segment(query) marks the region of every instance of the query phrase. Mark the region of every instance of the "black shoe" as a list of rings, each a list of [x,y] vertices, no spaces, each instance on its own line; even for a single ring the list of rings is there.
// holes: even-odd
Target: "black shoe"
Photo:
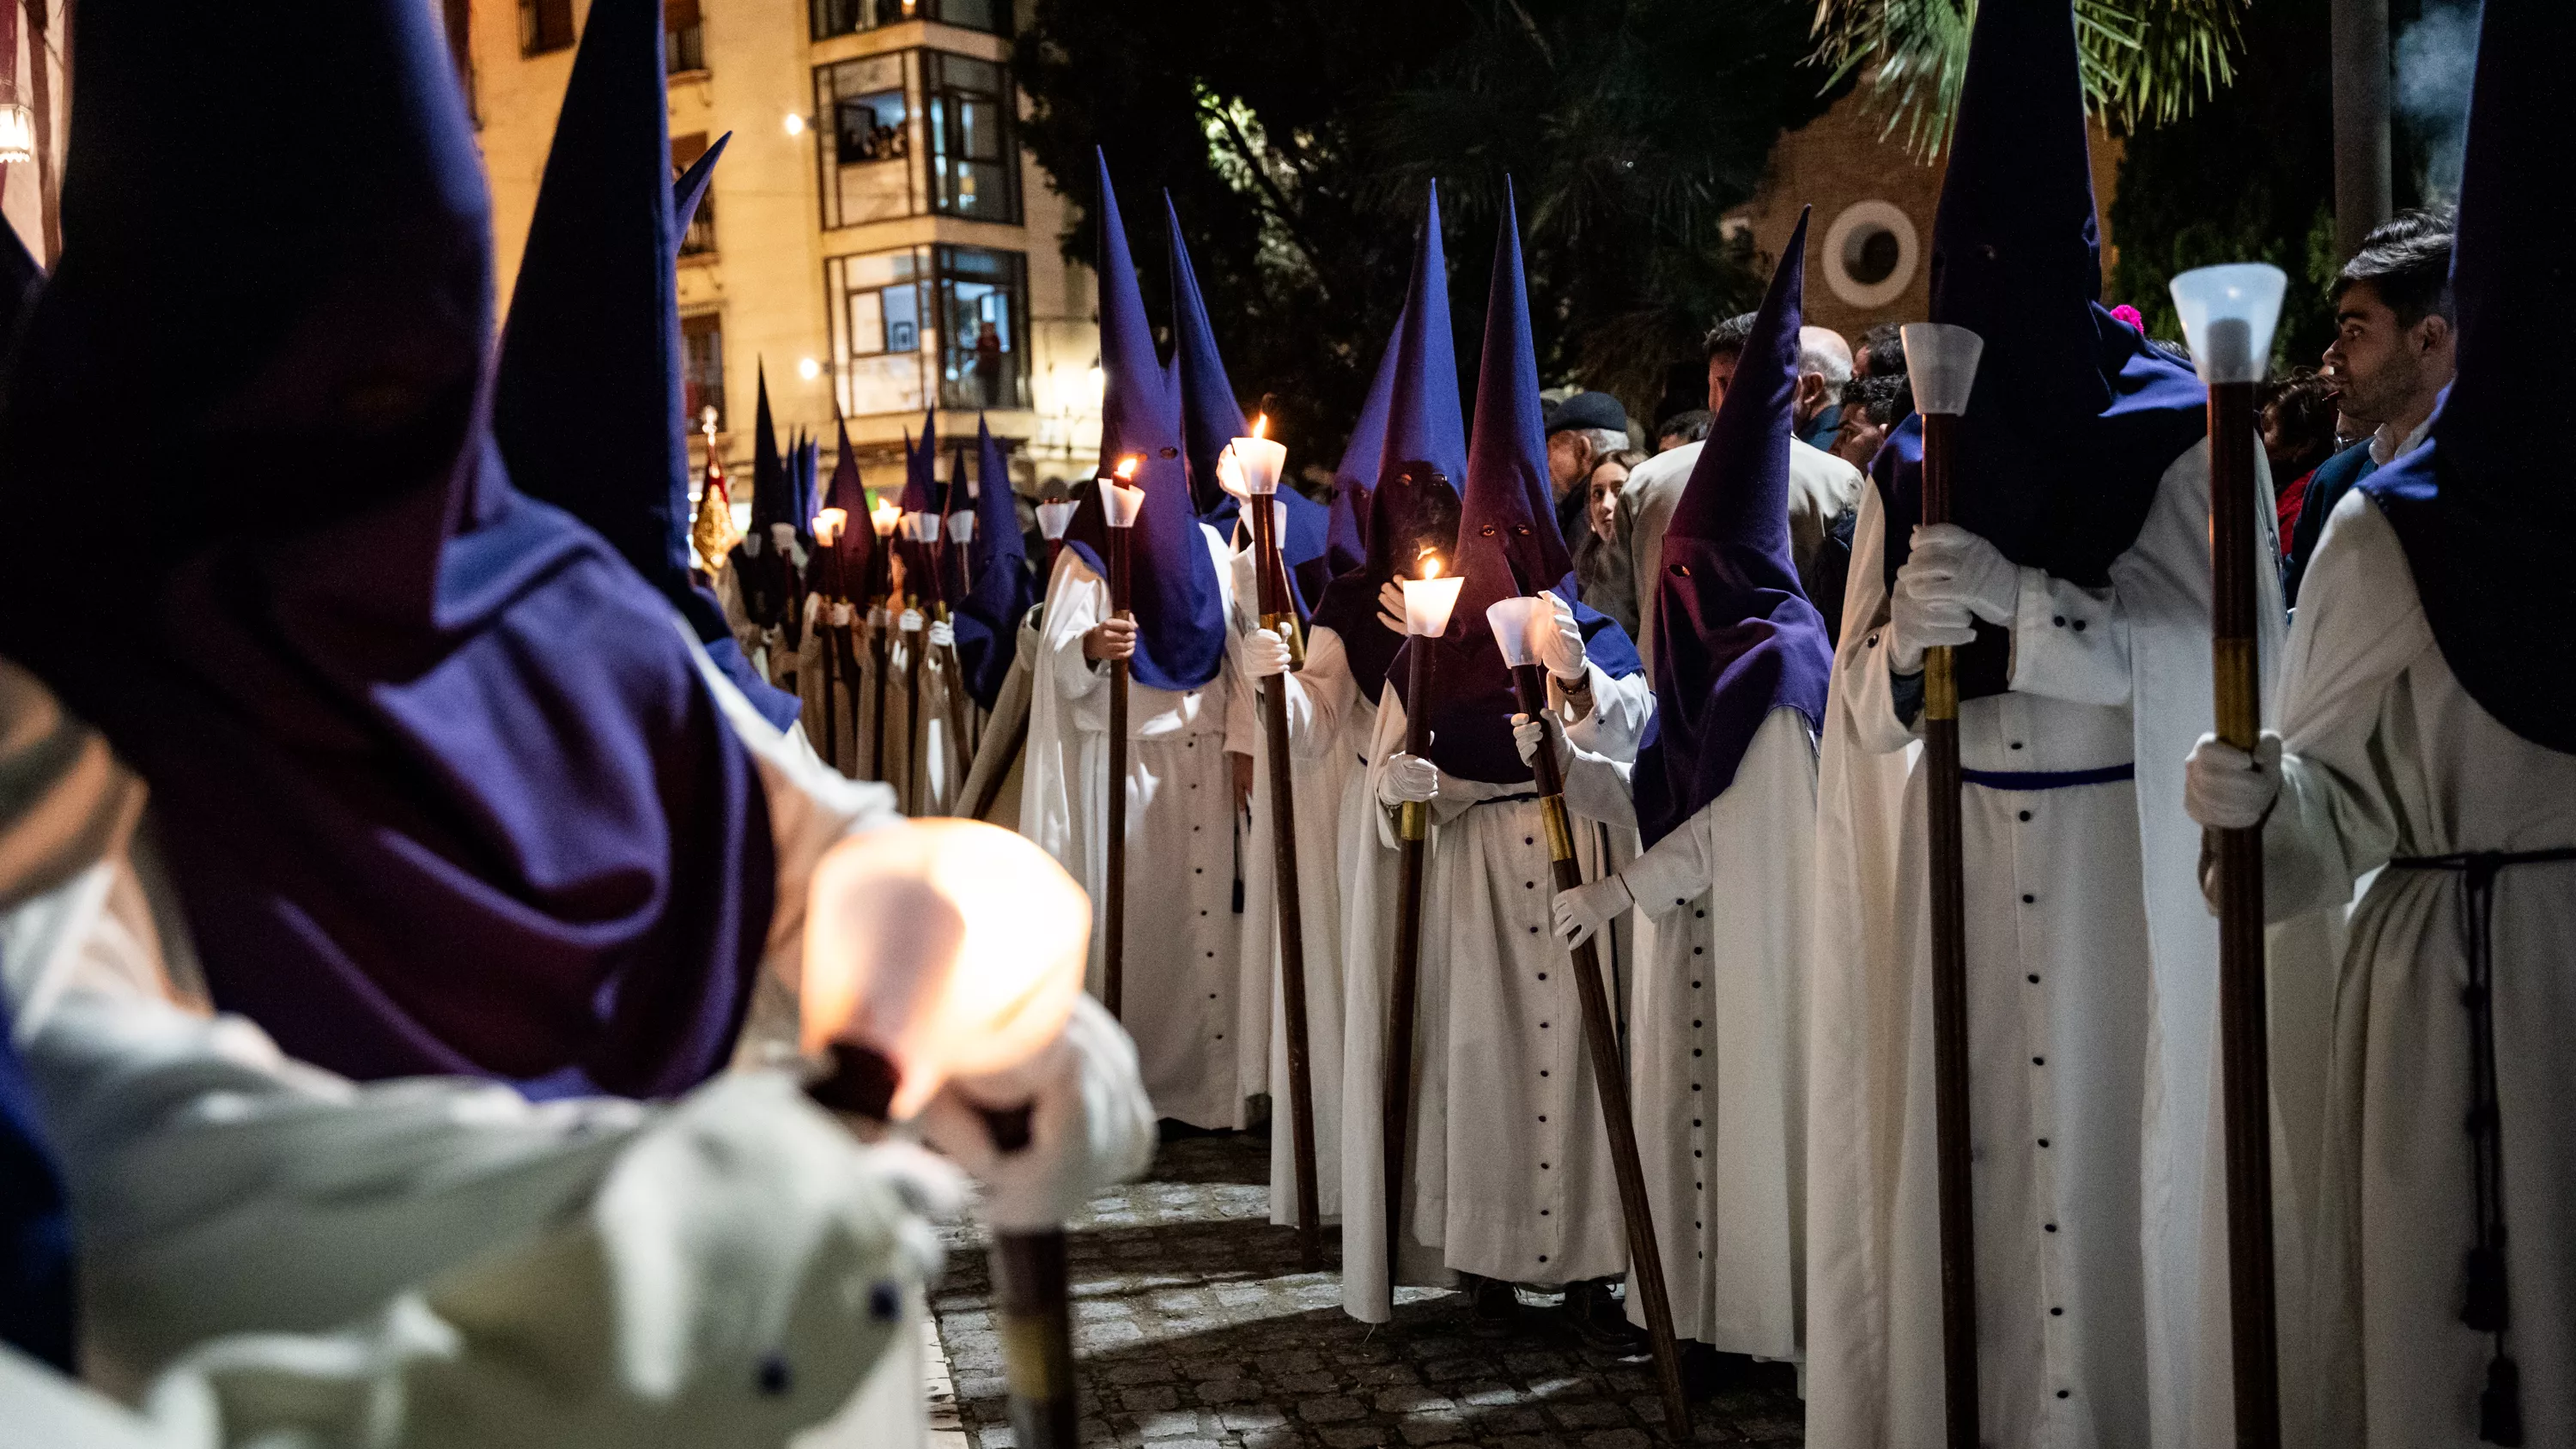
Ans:
[[[1648,1333],[1627,1320],[1622,1302],[1612,1291],[1615,1280],[1590,1280],[1567,1285],[1562,1309],[1569,1326],[1586,1345],[1604,1351],[1625,1354],[1636,1352],[1648,1343]]]
[[[1756,1365],[1745,1355],[1720,1352],[1704,1342],[1686,1340],[1681,1343],[1680,1368],[1686,1400],[1696,1403],[1705,1403],[1723,1394],[1738,1392],[1751,1388]]]
[[[1509,1335],[1517,1326],[1520,1313],[1518,1298],[1511,1283],[1462,1272],[1461,1279],[1469,1300],[1469,1333],[1479,1338],[1499,1338]]]

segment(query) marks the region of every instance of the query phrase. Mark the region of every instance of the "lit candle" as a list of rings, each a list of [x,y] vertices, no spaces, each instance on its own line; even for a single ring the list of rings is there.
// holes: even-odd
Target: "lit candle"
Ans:
[[[1145,490],[1127,485],[1134,477],[1142,461],[1141,455],[1130,454],[1120,460],[1112,476],[1099,479],[1106,520],[1109,527],[1121,529],[1132,528],[1145,502]]]
[[[845,531],[848,519],[847,511],[839,507],[827,507],[818,512],[813,521],[813,532],[819,543],[826,547],[834,546]]]
[[[1406,631],[1410,636],[1437,637],[1445,633],[1452,612],[1465,582],[1464,576],[1441,577],[1442,563],[1435,555],[1424,558],[1424,578],[1401,581],[1405,605]]]
[[[1226,470],[1225,458],[1232,457],[1239,476],[1240,488],[1228,488],[1239,496],[1269,496],[1276,493],[1284,468],[1286,450],[1282,444],[1266,438],[1266,416],[1256,420],[1252,435],[1233,438],[1219,462],[1221,484]]]
[[[870,515],[871,526],[880,539],[892,538],[903,514],[899,505],[889,498],[878,502]]]
[[[1086,893],[1042,848],[1015,832],[973,821],[941,819],[847,837],[824,854],[811,875],[803,957],[803,1047],[814,1054],[839,1041],[877,1052],[899,1073],[888,1116],[898,1121],[915,1115],[950,1078],[993,1073],[1025,1062],[1059,1037],[1081,992],[1092,913]]]

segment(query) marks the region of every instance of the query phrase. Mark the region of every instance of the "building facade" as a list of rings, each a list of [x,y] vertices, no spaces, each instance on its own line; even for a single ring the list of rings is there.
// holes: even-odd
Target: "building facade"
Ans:
[[[903,442],[933,409],[946,452],[973,441],[979,412],[1011,451],[1017,485],[1082,476],[1097,458],[1100,400],[1093,277],[1060,256],[1065,206],[1017,143],[1022,104],[1008,71],[1013,0],[665,0],[673,165],[683,168],[728,131],[733,137],[685,244],[679,274],[692,417],[713,406],[728,473],[748,473],[757,372],[764,371],[781,438],[798,428],[830,444],[836,416],[845,419],[871,487],[900,486]],[[517,268],[588,0],[440,0],[451,45],[461,53],[492,189],[503,301]]]

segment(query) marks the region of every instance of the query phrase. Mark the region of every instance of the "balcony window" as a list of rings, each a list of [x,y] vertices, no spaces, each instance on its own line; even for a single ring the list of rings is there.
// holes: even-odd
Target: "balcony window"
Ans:
[[[715,197],[711,188],[702,198],[681,239],[680,252],[681,257],[712,255],[716,250],[715,227]],[[671,168],[674,181],[702,157],[708,148],[708,133],[700,132],[671,136]]]
[[[572,0],[519,0],[522,55],[533,56],[571,47],[576,41]]]
[[[924,323],[924,282],[929,272],[927,248],[909,248],[826,260],[826,291],[832,310],[830,320],[837,399],[844,414],[863,415],[921,411],[929,391],[925,357],[936,352],[937,342]]]
[[[910,52],[897,52],[820,67],[815,71],[817,113],[825,124],[817,148],[821,177],[821,225],[827,229],[919,214],[923,207],[910,158],[915,152],[916,123],[910,101]]]
[[[1000,65],[934,50],[925,53],[928,75],[929,184],[936,211],[949,215],[1006,223],[1020,221],[1011,87]]]
[[[1012,11],[1008,0],[809,0],[810,33],[815,41],[918,20],[931,20],[959,27],[1008,35]]]
[[[1026,264],[1023,254],[980,248],[942,245],[935,248],[937,318],[942,346],[938,355],[940,405],[960,409],[1012,409],[1028,407]]]
[[[706,70],[699,0],[665,0],[666,71],[674,75]]]
[[[703,426],[704,410],[712,405],[717,411],[717,427],[722,430],[724,397],[721,322],[719,314],[711,313],[682,317],[684,413],[692,432]]]

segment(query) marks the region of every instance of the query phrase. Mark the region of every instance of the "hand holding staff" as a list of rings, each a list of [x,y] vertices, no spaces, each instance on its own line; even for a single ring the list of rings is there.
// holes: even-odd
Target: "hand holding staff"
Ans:
[[[1658,1372],[1670,1438],[1687,1439],[1690,1420],[1680,1372],[1678,1343],[1636,1136],[1625,1067],[1593,937],[1572,945],[1570,953],[1588,1056],[1604,1120],[1636,1284]],[[1553,611],[1545,595],[1508,598],[1490,605],[1486,614],[1495,639],[1511,669],[1522,713],[1552,730],[1543,665],[1534,643],[1534,630],[1553,627]],[[1556,891],[1579,889],[1584,884],[1565,800],[1561,768],[1553,745],[1543,739],[1532,760]]]
[[[2226,1153],[2235,1438],[2244,1449],[2271,1449],[2281,1442],[2272,1222],[2262,854],[2260,827],[2214,831],[2220,918],[2220,1018],[2223,1122]],[[2170,286],[2208,397],[2216,733],[2224,743],[2252,752],[2259,731],[2259,682],[2256,644],[2257,570],[2270,564],[2257,532],[2253,453],[2257,441],[2254,390],[2264,375],[2286,278],[2277,268],[2255,264],[2201,268],[2174,278]]]
[[[1403,1236],[1402,1206],[1409,1165],[1408,1140],[1413,1095],[1413,1055],[1419,979],[1423,894],[1429,811],[1427,801],[1409,800],[1397,809],[1400,873],[1386,1062],[1381,1102],[1387,1258],[1390,1305]],[[1436,678],[1432,642],[1444,634],[1465,580],[1463,575],[1443,578],[1441,560],[1425,555],[1421,580],[1401,580],[1408,647],[1406,754],[1419,758],[1429,750],[1429,721]]]
[[[1275,679],[1260,691],[1268,767],[1273,852],[1274,900],[1280,951],[1284,1034],[1286,1041],[1300,1265],[1310,1269],[1321,1263],[1320,1210],[1300,883],[1284,683]],[[1291,670],[1302,660],[1302,636],[1285,581],[1275,497],[1286,449],[1263,436],[1259,421],[1252,436],[1235,438],[1219,463],[1220,475],[1241,500],[1252,523],[1261,625],[1289,643]]]
[[[1114,1017],[1122,1014],[1127,851],[1129,664],[1124,656],[1112,659],[1108,726],[1105,937],[1103,959],[1103,1002]],[[1105,516],[1112,617],[1132,624],[1130,565],[1132,530],[1147,497],[1143,489],[1125,485],[1142,460],[1132,456],[1120,462],[1116,475],[1098,481]]]
[[[1937,1178],[1947,1441],[1949,1449],[1979,1449],[1979,1392],[1968,1069],[1961,778],[1954,651],[1936,645],[1925,652],[1922,726],[1927,808]],[[1950,521],[1952,427],[1968,402],[1983,341],[1965,328],[1941,324],[1909,324],[1901,332],[1922,424],[1921,520],[1926,526]]]

